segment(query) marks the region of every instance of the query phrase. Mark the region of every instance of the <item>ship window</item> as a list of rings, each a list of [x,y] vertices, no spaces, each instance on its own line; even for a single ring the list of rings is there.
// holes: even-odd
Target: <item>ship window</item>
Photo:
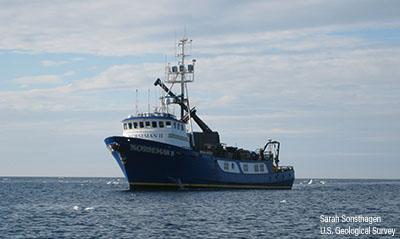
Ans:
[[[129,130],[130,129],[132,129],[132,123],[128,123]]]
[[[254,164],[254,170],[255,172],[259,172],[259,165],[258,164]]]
[[[230,163],[226,162],[224,164],[224,170],[229,170],[229,164]]]
[[[173,122],[173,128],[176,129],[176,122]]]
[[[150,128],[151,126],[150,125],[150,121],[145,121],[145,124],[146,128]]]
[[[248,164],[244,164],[243,166],[243,170],[244,172],[248,172]]]
[[[138,128],[138,123],[136,122],[134,122],[133,125],[135,129]]]
[[[127,128],[127,124],[125,122],[123,125],[124,130],[128,129]]]
[[[140,128],[144,128],[144,122],[139,122],[139,126]]]
[[[260,164],[259,167],[261,172],[264,172],[264,164]]]
[[[172,121],[166,121],[166,128],[171,128],[172,127],[171,122]]]
[[[152,121],[152,126],[153,128],[157,128],[157,122],[156,121]]]
[[[231,164],[232,169],[236,168],[235,167],[234,163]]]
[[[163,121],[159,121],[159,127],[162,128],[164,127],[164,122]]]
[[[184,125],[182,124],[180,124],[182,132],[184,129]]]

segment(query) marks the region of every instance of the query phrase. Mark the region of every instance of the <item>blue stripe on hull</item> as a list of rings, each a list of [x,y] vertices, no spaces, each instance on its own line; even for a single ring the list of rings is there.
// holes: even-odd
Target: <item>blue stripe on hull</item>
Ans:
[[[131,189],[156,188],[166,189],[185,188],[222,188],[263,189],[291,189],[294,179],[294,170],[276,173],[272,170],[272,161],[257,161],[265,163],[268,171],[273,173],[263,174],[244,174],[243,172],[237,173],[225,172],[217,165],[217,160],[222,160],[232,162],[245,162],[254,163],[255,161],[245,161],[231,160],[215,157],[190,150],[170,145],[143,139],[122,137],[110,137],[105,139],[106,145],[118,144],[118,150],[113,150],[112,154],[116,159],[129,183]]]

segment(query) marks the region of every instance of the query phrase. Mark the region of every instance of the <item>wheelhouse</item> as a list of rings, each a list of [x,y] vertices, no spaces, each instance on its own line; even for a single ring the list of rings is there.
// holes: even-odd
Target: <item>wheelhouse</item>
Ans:
[[[186,125],[183,121],[175,119],[177,118],[171,114],[159,113],[158,114],[152,113],[142,113],[135,116],[130,115],[126,119],[122,120],[123,136],[130,137],[141,138],[161,142],[171,144],[182,147],[190,147],[188,135],[186,131]]]

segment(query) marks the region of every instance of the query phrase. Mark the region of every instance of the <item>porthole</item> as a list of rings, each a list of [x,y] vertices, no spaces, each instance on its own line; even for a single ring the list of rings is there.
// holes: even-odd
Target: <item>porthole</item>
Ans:
[[[229,165],[226,161],[224,164],[224,170],[229,170]]]
[[[244,164],[243,166],[243,170],[244,172],[248,172],[248,164]]]

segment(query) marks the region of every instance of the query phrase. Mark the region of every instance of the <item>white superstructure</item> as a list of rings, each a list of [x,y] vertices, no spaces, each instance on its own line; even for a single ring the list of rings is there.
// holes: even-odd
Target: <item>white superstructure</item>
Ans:
[[[190,148],[190,144],[188,135],[186,132],[186,124],[181,121],[176,119],[173,115],[164,113],[142,113],[135,116],[130,116],[122,121],[123,127],[123,136],[127,137],[140,138],[159,142],[173,145],[186,148]]]

